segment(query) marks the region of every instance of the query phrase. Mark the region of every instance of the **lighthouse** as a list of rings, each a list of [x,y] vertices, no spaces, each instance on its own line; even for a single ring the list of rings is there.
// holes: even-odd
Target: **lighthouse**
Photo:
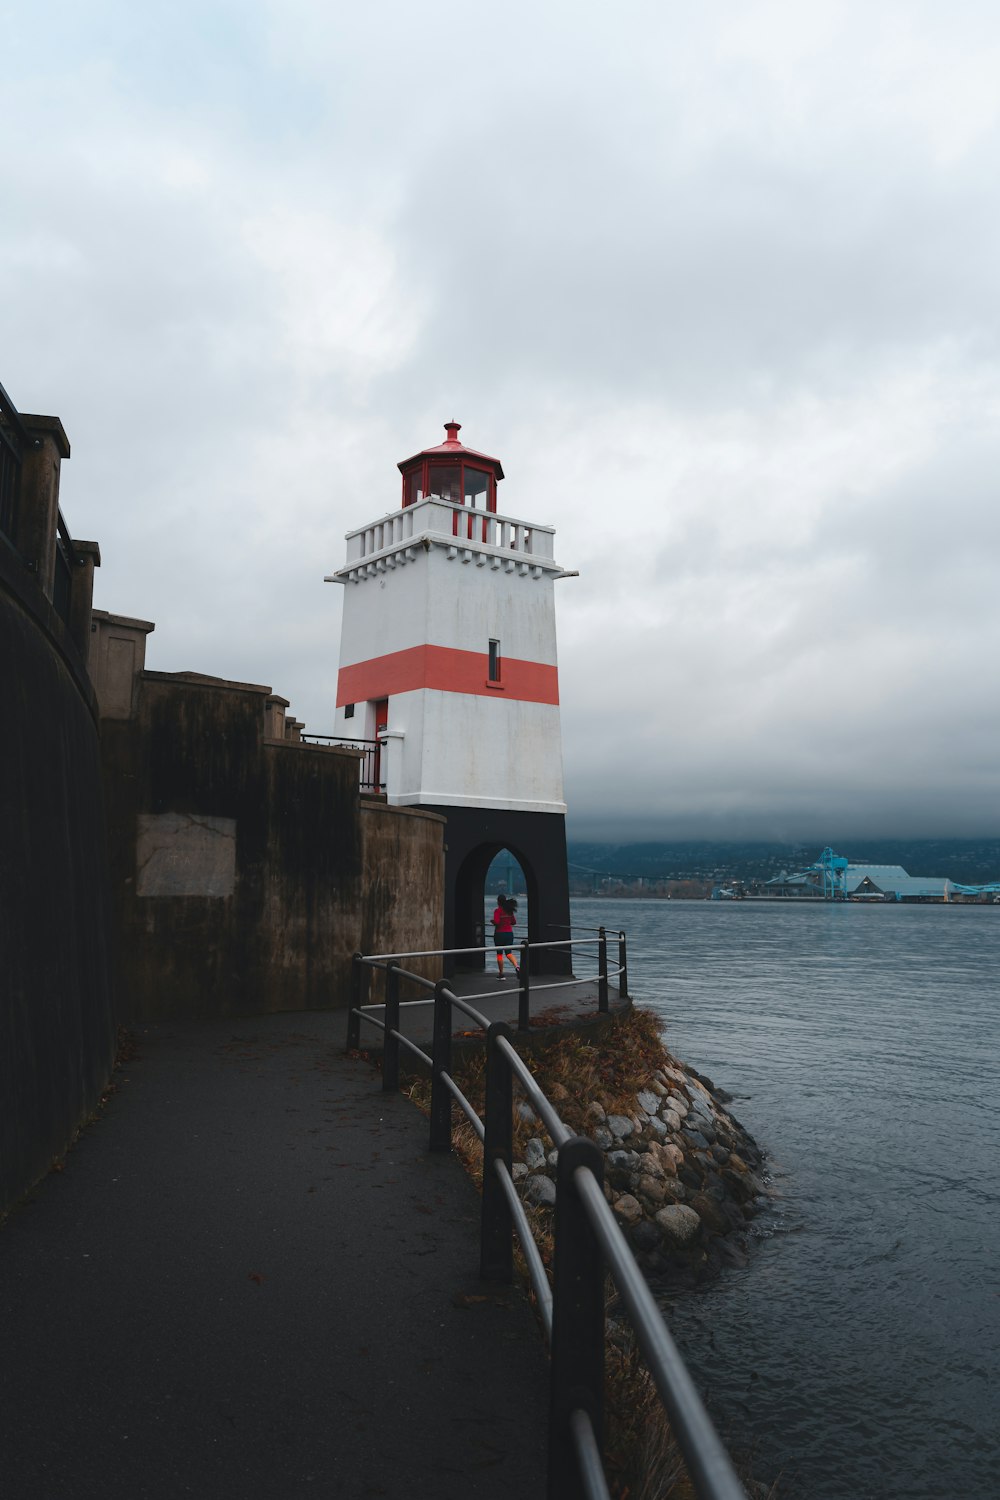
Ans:
[[[568,574],[554,559],[554,529],[498,510],[498,488],[504,477],[500,461],[468,447],[459,439],[460,423],[445,423],[446,440],[400,461],[401,501],[398,508],[348,533],[346,564],[330,577],[345,588],[335,735],[374,742],[372,782],[391,805],[420,807],[445,815],[445,948],[464,948],[482,944],[487,871],[496,855],[508,850],[520,865],[526,879],[529,941],[555,942],[569,937],[569,905],[557,660],[554,583]],[[566,972],[570,960],[557,949],[542,949],[532,964],[540,970]]]

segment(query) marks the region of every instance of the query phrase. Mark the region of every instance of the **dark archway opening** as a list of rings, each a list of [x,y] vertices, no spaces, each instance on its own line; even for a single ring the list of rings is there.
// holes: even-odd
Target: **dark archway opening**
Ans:
[[[522,851],[490,842],[474,849],[466,856],[457,873],[455,891],[455,947],[487,948],[492,944],[493,931],[489,918],[500,892],[518,896],[518,910],[515,942],[539,942],[544,939],[538,930],[537,915],[539,909],[537,876]],[[466,954],[459,961],[462,968],[479,970],[485,967],[487,954]]]
[[[496,898],[497,891],[487,887],[491,866],[497,857],[508,852],[523,874],[524,900],[519,903],[518,940],[526,937],[533,945],[565,941],[569,936],[569,900],[564,817],[554,814],[536,814],[505,810],[444,807],[435,808],[447,817],[445,867],[445,948],[452,950],[492,947],[492,927],[486,929],[484,901]],[[531,955],[531,973],[571,973],[571,959],[567,948],[539,948]],[[466,953],[446,960],[446,972],[452,972],[456,966],[482,969],[485,957]]]

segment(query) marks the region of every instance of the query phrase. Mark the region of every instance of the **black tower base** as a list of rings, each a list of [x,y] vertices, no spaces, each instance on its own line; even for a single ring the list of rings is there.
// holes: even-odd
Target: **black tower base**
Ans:
[[[481,808],[437,805],[427,808],[446,817],[444,948],[482,947],[492,941],[491,929],[484,934],[484,899],[492,904],[496,892],[484,890],[487,872],[495,856],[506,849],[518,860],[527,881],[528,932],[519,927],[515,937],[534,943],[556,942],[570,938],[570,923],[565,818],[562,814],[531,813]],[[570,950],[544,949],[532,955],[532,973],[569,974],[573,970]],[[483,955],[458,958],[458,968],[483,967]]]

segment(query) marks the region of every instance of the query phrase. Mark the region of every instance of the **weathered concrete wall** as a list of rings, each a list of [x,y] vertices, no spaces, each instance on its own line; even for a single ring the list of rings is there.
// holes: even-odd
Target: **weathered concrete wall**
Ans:
[[[0,1207],[6,1207],[43,1174],[95,1106],[107,1082],[115,1051],[109,951],[109,888],[96,704],[79,654],[68,631],[18,557],[0,541],[0,677],[5,689],[5,722],[0,747]]]
[[[443,829],[440,818],[379,808],[362,818],[355,754],[267,736],[274,724],[275,699],[268,688],[182,674],[141,673],[134,717],[103,720],[106,785],[110,808],[117,928],[121,935],[120,1015],[123,1020],[230,1015],[341,1006],[348,1001],[351,954],[371,939],[426,949],[442,928]],[[417,904],[405,899],[410,887],[421,892]]]
[[[388,807],[382,799],[361,799],[362,895],[359,950],[367,954],[438,950],[443,946],[444,914],[444,846],[445,820],[438,815],[412,809]],[[439,960],[417,960],[406,967],[435,980],[443,973]],[[380,983],[373,978],[372,999],[381,997]]]
[[[389,808],[381,799],[361,799],[362,862],[364,871],[360,950],[368,953],[428,949],[441,946],[443,927],[444,818],[410,809]]]

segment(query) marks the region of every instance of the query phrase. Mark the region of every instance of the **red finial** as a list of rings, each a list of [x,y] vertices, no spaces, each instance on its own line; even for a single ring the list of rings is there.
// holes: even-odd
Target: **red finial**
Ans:
[[[453,420],[444,424],[447,435],[446,441],[450,443],[458,443],[458,439],[457,435],[460,429],[461,424]]]

